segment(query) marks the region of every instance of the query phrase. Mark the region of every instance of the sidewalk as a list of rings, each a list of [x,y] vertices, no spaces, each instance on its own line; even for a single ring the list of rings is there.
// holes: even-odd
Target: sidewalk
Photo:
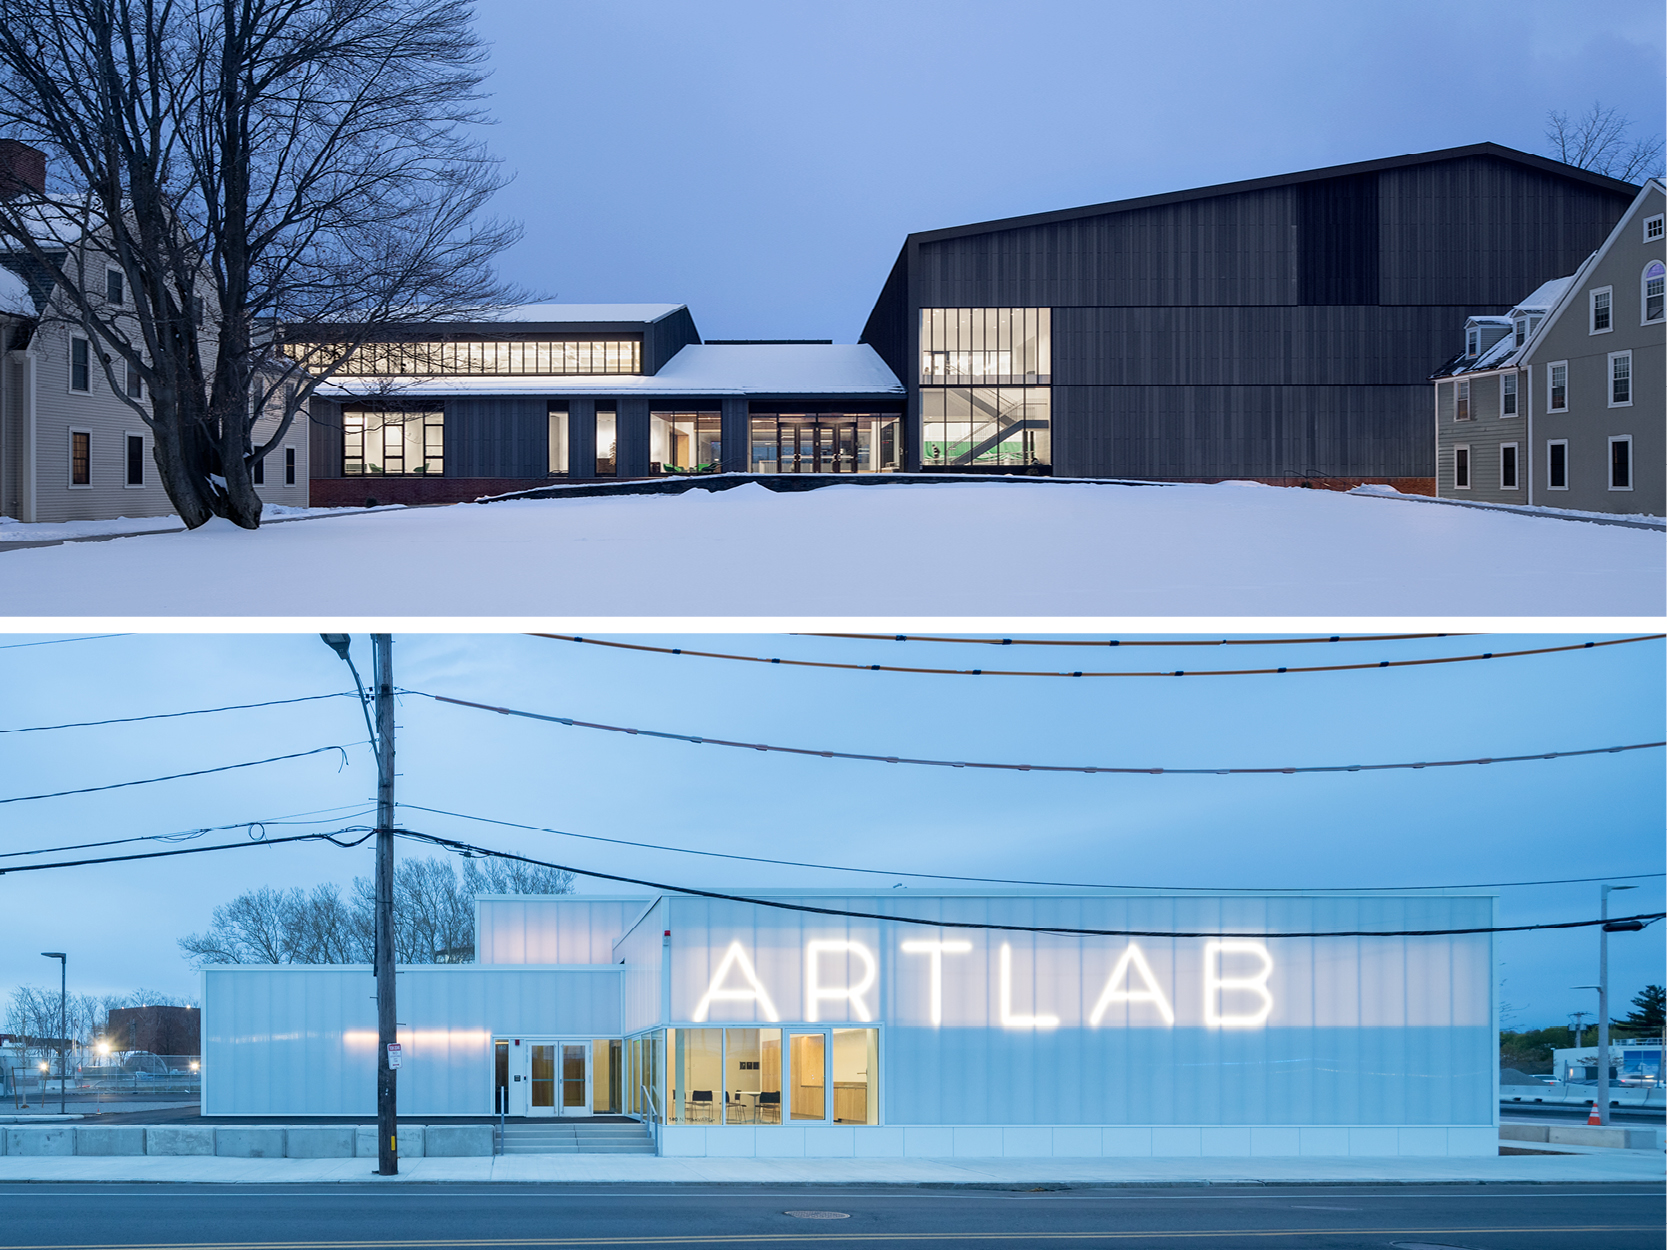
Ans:
[[[1653,1183],[1663,1179],[1663,1158],[1656,1153],[1609,1150],[1600,1155],[1533,1155],[1466,1158],[1260,1158],[926,1159],[875,1158],[759,1159],[677,1158],[589,1155],[402,1159],[396,1183],[471,1183],[815,1185],[1029,1187],[1033,1186],[1268,1185],[1545,1183]],[[362,1183],[374,1180],[374,1160],[136,1156],[132,1157],[0,1157],[0,1181],[196,1183]]]

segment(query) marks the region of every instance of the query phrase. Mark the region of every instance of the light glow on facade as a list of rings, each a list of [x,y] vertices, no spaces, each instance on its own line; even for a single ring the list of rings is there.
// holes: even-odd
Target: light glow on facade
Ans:
[[[1248,941],[1212,941],[1206,943],[1204,958],[1204,1002],[1205,1022],[1208,1027],[1260,1027],[1266,1022],[1275,1001],[1266,984],[1274,966],[1271,956],[1263,943]],[[1225,977],[1221,975],[1221,956],[1241,954],[1257,956],[1261,962],[1261,970],[1250,976]],[[1222,991],[1255,993],[1260,996],[1262,1006],[1255,1012],[1227,1014],[1220,1010]]]
[[[972,943],[963,940],[941,941],[908,940],[901,943],[900,949],[907,954],[930,954],[930,1020],[933,1027],[940,1027],[942,1023],[942,958],[944,954],[964,954],[972,952]]]
[[[715,1001],[736,1002],[753,1001],[768,1021],[780,1021],[779,1014],[760,980],[752,963],[738,939],[731,942],[706,991],[698,1003],[692,1018],[696,1022],[706,1022],[711,1005]],[[747,984],[747,988],[725,988],[723,983],[732,970],[738,970]]]
[[[1153,972],[1137,944],[1130,943],[1114,968],[1090,1016],[1089,1024],[1098,1027],[1112,1003],[1151,1003],[1162,1017],[1166,1025],[1173,1027],[1175,1018],[1173,1010],[1158,984]],[[1130,972],[1138,973],[1145,989],[1137,990],[1126,988]]]
[[[1000,949],[1000,990],[999,1005],[1001,1026],[1008,1028],[1057,1028],[1060,1022],[1058,1016],[1039,1014],[1016,1016],[1012,1011],[1012,951],[1010,943],[1003,943]]]
[[[819,1005],[824,1000],[848,1000],[855,1018],[861,1021],[870,1021],[874,1017],[862,996],[873,987],[878,977],[878,963],[873,953],[862,943],[849,940],[813,940],[806,943],[805,1001],[806,1019],[813,1022],[820,1020]],[[855,956],[864,966],[864,972],[857,984],[837,987],[821,985],[819,965],[821,955],[842,952]]]

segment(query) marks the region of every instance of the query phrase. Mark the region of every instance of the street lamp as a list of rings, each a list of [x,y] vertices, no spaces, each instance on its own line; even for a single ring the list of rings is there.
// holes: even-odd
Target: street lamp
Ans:
[[[1606,923],[1600,927],[1600,957],[1598,1039],[1598,1088],[1599,1122],[1604,1125],[1609,1124],[1609,1023],[1610,1017],[1608,1003],[1608,936],[1612,926]],[[1615,886],[1605,883],[1600,888],[1600,918],[1607,922],[1608,898],[1611,892],[1638,888],[1630,885]],[[1642,928],[1641,922],[1635,922],[1633,927]]]
[[[61,984],[59,1046],[60,1056],[60,1114],[64,1114],[66,1105],[67,1035],[67,954],[63,952],[40,952],[43,957],[59,959],[61,966]]]

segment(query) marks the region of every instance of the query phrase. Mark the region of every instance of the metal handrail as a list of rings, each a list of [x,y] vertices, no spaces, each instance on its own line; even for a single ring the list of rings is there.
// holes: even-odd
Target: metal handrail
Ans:
[[[660,1113],[655,1101],[651,1090],[644,1084],[640,1086],[646,1109],[645,1122],[649,1125],[650,1136],[658,1154],[660,1146],[660,1136],[659,1125],[661,1121]]]

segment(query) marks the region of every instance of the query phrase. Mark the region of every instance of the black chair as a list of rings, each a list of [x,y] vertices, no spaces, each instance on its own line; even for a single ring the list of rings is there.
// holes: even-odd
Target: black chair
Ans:
[[[758,1114],[761,1122],[780,1123],[781,1095],[779,1091],[766,1091],[760,1093],[758,1097]]]
[[[700,1111],[702,1120],[711,1121],[714,1117],[714,1105],[713,1092],[709,1090],[693,1090],[690,1095],[691,1107],[691,1118],[694,1118],[693,1111]]]

